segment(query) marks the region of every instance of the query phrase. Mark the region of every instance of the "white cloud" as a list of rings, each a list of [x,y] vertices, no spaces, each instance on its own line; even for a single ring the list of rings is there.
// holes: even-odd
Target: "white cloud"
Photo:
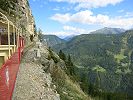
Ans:
[[[50,35],[55,35],[61,38],[64,38],[68,36],[74,36],[82,34],[88,34],[93,31],[96,31],[94,30],[86,30],[81,28],[70,26],[63,26],[63,31],[55,32],[47,32],[43,34]]]
[[[104,23],[104,26],[115,27],[123,28],[128,29],[130,29],[132,27],[133,23],[133,18],[113,18],[115,19],[110,19],[108,22]]]
[[[123,1],[124,0],[87,0],[87,2],[83,2],[78,5],[75,9],[80,10],[78,9],[85,8],[94,8],[105,7],[109,5],[115,5]]]
[[[67,14],[69,13],[65,14],[56,14],[50,18],[52,19],[59,22],[64,23],[72,22],[85,24],[90,25],[98,25],[110,27],[115,27],[126,28],[130,28],[133,24],[133,17],[129,17],[131,16],[127,17],[123,16],[124,17],[118,17],[120,16],[113,18],[108,17],[110,16],[99,14],[94,16],[93,12],[92,12],[89,10],[84,10],[86,11],[81,11],[77,13],[73,14]]]
[[[61,9],[58,7],[53,8],[54,11],[59,11]]]
[[[58,32],[47,32],[42,34],[49,35],[55,35],[61,38],[67,37],[68,36],[75,35],[75,34],[71,32],[60,31]]]
[[[70,18],[70,15],[68,14],[56,14],[50,18],[53,20],[54,20],[64,23],[69,22]]]
[[[125,17],[133,17],[133,12],[126,12]]]
[[[123,1],[124,0],[49,0],[51,1],[62,2],[66,2],[70,3],[77,4],[76,9],[78,10],[82,8],[88,8],[86,9],[90,8],[94,8],[105,7],[108,5],[115,5]]]
[[[119,13],[122,13],[126,10],[120,9],[122,10],[118,10]]]
[[[74,33],[75,35],[88,33],[90,32],[84,29],[71,26],[65,26],[62,28],[66,31],[68,31]]]

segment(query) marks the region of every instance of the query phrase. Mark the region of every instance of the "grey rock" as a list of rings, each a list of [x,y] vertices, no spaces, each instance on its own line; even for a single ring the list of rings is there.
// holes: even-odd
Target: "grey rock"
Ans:
[[[24,56],[20,65],[20,67],[17,78],[15,86],[15,89],[13,95],[12,100],[60,100],[60,96],[56,91],[55,93],[56,86],[51,86],[53,85],[52,80],[51,74],[44,71],[44,69],[48,68],[48,69],[52,70],[52,68],[54,65],[53,61],[51,61],[47,60],[48,50],[47,52],[47,47],[39,47],[41,49],[39,49],[40,55],[42,57],[38,58],[36,55],[36,51],[34,50],[39,48],[38,47],[36,46],[26,52]]]

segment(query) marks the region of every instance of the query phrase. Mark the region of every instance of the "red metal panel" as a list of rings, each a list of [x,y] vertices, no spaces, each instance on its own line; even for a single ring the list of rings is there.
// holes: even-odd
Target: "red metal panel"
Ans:
[[[9,60],[7,60],[5,64],[4,64],[0,70],[0,100],[11,100],[14,88],[17,75],[17,73],[18,71],[21,58],[21,53],[23,52],[24,44],[23,46],[18,48],[17,52],[14,53]]]
[[[5,65],[4,64],[0,70],[0,78],[1,76],[0,83],[0,100],[11,100],[12,93],[13,91],[16,78],[16,77],[18,70],[19,66],[18,68],[19,64],[18,53],[19,52],[14,53],[12,57],[7,61]]]

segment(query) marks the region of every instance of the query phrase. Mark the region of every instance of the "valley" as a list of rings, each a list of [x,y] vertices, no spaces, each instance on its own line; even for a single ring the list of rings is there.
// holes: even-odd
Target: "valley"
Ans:
[[[93,84],[94,87],[97,87],[97,90],[100,91],[108,93],[118,93],[127,95],[132,96],[133,91],[132,86],[133,80],[133,71],[132,56],[132,52],[133,48],[132,47],[132,42],[133,32],[132,30],[119,34],[85,34],[77,36],[76,36],[66,43],[58,44],[52,47],[57,53],[61,50],[66,54],[70,54],[76,68],[76,72],[77,76],[81,77],[84,73],[87,78],[88,84]],[[82,71],[80,71],[84,69],[86,70]],[[83,67],[78,67],[81,66]]]

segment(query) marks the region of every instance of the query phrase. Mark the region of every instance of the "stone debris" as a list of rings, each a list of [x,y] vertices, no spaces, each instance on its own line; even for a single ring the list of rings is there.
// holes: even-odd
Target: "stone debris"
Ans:
[[[56,90],[56,86],[52,83],[52,79],[50,73],[48,73],[44,72],[43,68],[45,65],[48,66],[48,60],[46,60],[48,54],[47,48],[41,48],[39,43],[39,49],[38,46],[33,47],[32,49],[27,51],[24,56],[21,62],[20,67],[18,74],[14,91],[13,95],[12,100],[60,100],[60,96],[57,92]],[[38,48],[40,52],[41,52],[39,56],[42,55],[43,55],[43,61],[44,65],[37,63],[38,59],[42,59],[40,58],[42,57],[38,58],[37,55],[36,55],[38,51],[36,51]]]
[[[37,57],[40,58],[41,57],[40,50],[39,48],[37,51]]]

